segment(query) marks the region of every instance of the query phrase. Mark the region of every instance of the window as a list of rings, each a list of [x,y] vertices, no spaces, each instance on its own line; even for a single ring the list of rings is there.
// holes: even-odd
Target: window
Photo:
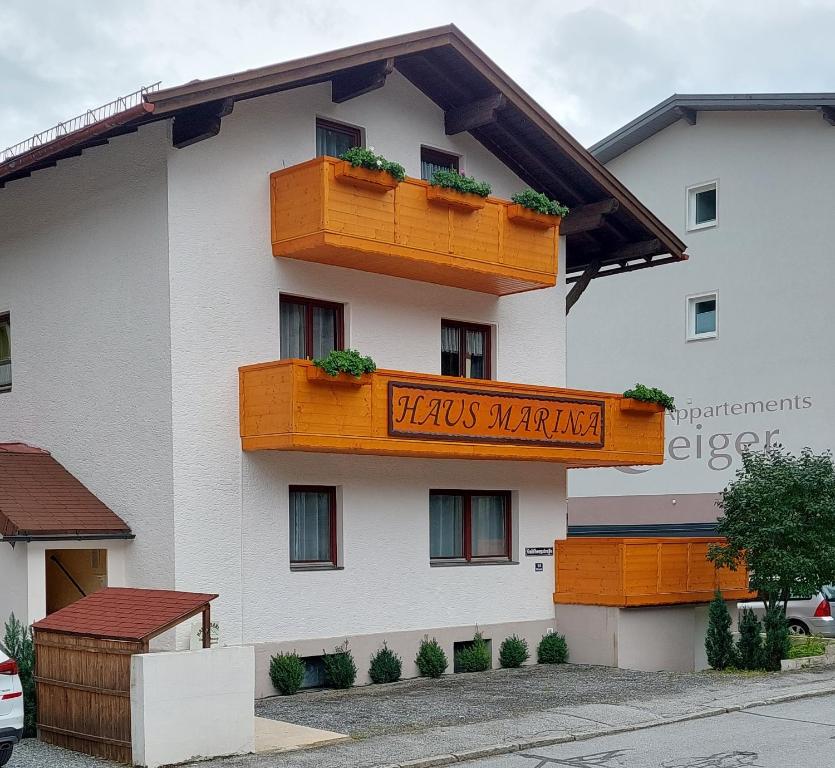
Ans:
[[[717,293],[711,293],[688,297],[687,302],[687,340],[693,340],[709,338],[716,338],[718,329],[717,298]]]
[[[714,181],[708,183],[692,186],[687,189],[687,230],[693,230],[716,226],[718,222],[717,208],[718,198],[718,183]]]
[[[310,486],[290,486],[290,565],[315,566],[337,566],[337,546],[336,529],[337,525],[336,506],[336,491],[335,487]]]
[[[325,356],[334,350],[344,348],[344,334],[343,306],[335,303],[282,295],[280,299],[280,357],[284,359],[290,358],[311,359]]]
[[[363,145],[361,133],[359,128],[321,119],[316,119],[316,155],[321,156],[325,155],[337,157],[352,147],[359,147]]]
[[[488,326],[443,320],[441,331],[441,375],[456,376],[478,379],[491,379],[491,330]]]
[[[434,561],[446,561],[459,560],[468,562],[482,560],[509,560],[511,556],[511,505],[509,492],[436,490],[430,492],[430,559]]]
[[[460,160],[459,156],[451,154],[425,147],[421,147],[421,178],[425,180],[430,181],[436,170],[453,170],[460,172],[459,164]]]
[[[11,352],[10,314],[0,314],[0,392],[11,390],[12,381]]]

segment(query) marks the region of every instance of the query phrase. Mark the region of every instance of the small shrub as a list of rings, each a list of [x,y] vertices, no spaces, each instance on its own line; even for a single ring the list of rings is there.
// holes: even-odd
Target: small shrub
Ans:
[[[334,653],[330,654],[323,651],[323,664],[325,672],[325,685],[332,688],[343,689],[350,688],[355,682],[357,670],[352,654],[348,647],[347,639],[342,645],[336,647]]]
[[[376,369],[376,365],[370,357],[363,356],[355,349],[331,351],[326,357],[314,359],[313,364],[322,369],[331,376],[336,376],[340,373],[345,373],[358,377],[366,373],[373,373]]]
[[[372,656],[369,671],[369,676],[373,683],[384,683],[395,682],[400,679],[402,671],[402,661],[400,657],[388,648],[386,643],[384,642],[382,647]]]
[[[551,199],[546,195],[529,188],[522,192],[514,194],[511,198],[512,202],[516,203],[524,207],[542,214],[564,217],[568,215],[569,209],[555,200]]]
[[[18,666],[24,701],[24,737],[36,737],[36,689],[34,677],[35,663],[35,649],[31,627],[26,626],[15,617],[13,612],[6,622],[3,644],[9,657],[15,660]]]
[[[426,636],[421,642],[415,661],[421,676],[433,678],[439,678],[446,670],[448,666],[448,660],[445,653],[435,638],[430,639]]]
[[[739,622],[739,639],[737,643],[737,653],[739,665],[742,669],[749,670],[761,669],[763,665],[763,652],[761,632],[763,626],[752,609],[746,608],[741,611]]]
[[[404,167],[398,163],[386,160],[383,156],[375,154],[373,147],[366,148],[358,147],[352,147],[340,155],[340,159],[345,160],[355,167],[361,167],[376,171],[385,172],[389,174],[399,182],[404,180],[406,176]]]
[[[714,597],[709,607],[708,626],[705,641],[705,648],[708,662],[713,669],[721,670],[735,665],[735,652],[731,628],[732,620],[721,592],[717,589]]]
[[[764,668],[769,671],[781,671],[781,660],[788,657],[791,648],[791,644],[786,617],[782,606],[778,605],[770,609],[766,614],[764,623],[766,636],[762,655]]]
[[[271,657],[269,673],[274,687],[283,695],[293,695],[301,688],[305,674],[305,663],[295,651],[291,653],[280,653]]]
[[[507,668],[516,668],[521,666],[530,656],[529,651],[528,642],[514,634],[503,641],[500,646],[499,655],[499,660],[502,667]]]
[[[440,169],[435,171],[430,181],[431,185],[452,189],[465,194],[474,194],[482,197],[486,197],[491,193],[492,189],[489,182],[479,181],[472,177],[460,174],[456,171],[448,169]]]
[[[471,644],[455,653],[454,659],[456,671],[465,672],[480,672],[490,669],[492,665],[492,660],[490,646],[484,639],[480,632],[476,632]]]
[[[563,635],[555,633],[546,633],[542,638],[537,649],[537,659],[539,664],[558,664],[567,662],[569,653],[567,643]]]
[[[657,403],[663,406],[668,412],[674,412],[676,409],[673,397],[656,388],[650,388],[640,383],[637,383],[633,389],[626,390],[623,394],[624,397],[644,402],[648,402]]]

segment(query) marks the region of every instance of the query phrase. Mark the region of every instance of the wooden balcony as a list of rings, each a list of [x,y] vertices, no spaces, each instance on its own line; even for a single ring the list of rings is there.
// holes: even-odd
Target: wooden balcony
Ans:
[[[557,462],[576,467],[661,464],[663,460],[664,415],[659,407],[650,412],[634,412],[622,407],[626,402],[620,395],[382,370],[358,380],[344,375],[334,380],[307,360],[284,360],[240,368],[240,426],[243,450],[282,450],[445,458],[528,460]]]
[[[452,193],[411,178],[396,185],[388,174],[353,168],[349,163],[325,156],[271,174],[272,247],[274,255],[501,295],[555,286],[557,274],[559,231],[559,217],[543,217],[504,200]]]
[[[718,586],[727,600],[750,598],[747,570],[733,571],[716,568],[706,557],[708,544],[724,541],[720,538],[609,538],[575,537],[555,542],[555,603],[626,607],[682,604],[709,602]]]

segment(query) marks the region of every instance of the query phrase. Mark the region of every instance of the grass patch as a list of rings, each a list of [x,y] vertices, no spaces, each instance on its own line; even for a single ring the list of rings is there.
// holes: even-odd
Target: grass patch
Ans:
[[[789,659],[806,658],[824,655],[827,645],[822,638],[814,636],[810,636],[805,638],[800,642],[793,644],[788,653],[787,658]]]

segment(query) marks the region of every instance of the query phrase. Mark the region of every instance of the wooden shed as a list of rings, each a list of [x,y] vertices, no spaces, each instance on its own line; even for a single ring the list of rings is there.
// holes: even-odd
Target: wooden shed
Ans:
[[[202,634],[204,648],[210,645],[210,602],[218,595],[172,591],[123,588],[105,588],[33,624],[36,650],[37,724],[38,736],[42,741],[101,758],[132,764],[131,727],[131,655],[149,652],[149,643],[153,638],[202,613]]]

